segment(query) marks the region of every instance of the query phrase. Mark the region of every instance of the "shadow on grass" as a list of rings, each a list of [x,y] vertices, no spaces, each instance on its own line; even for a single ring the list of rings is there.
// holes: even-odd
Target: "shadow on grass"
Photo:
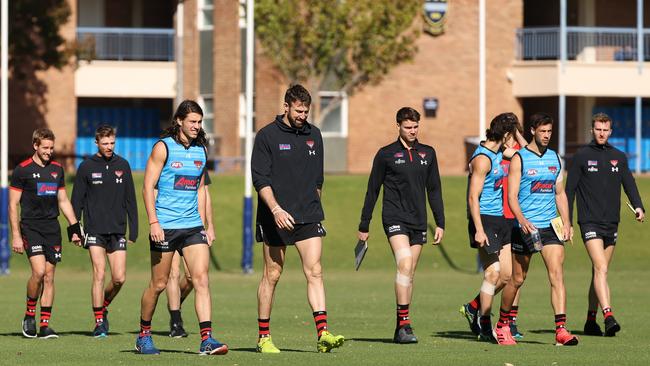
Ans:
[[[351,338],[350,341],[368,342],[371,343],[387,343],[392,344],[394,343],[392,339],[384,338]]]
[[[169,337],[169,331],[151,331],[151,334],[156,336],[160,336]],[[137,331],[130,331],[126,333],[128,334],[137,335],[141,332]],[[184,338],[186,337],[181,337]],[[188,334],[189,336],[189,333]]]
[[[555,334],[555,330],[549,329],[538,329],[536,330],[528,330],[528,332],[536,334]]]
[[[12,332],[10,333],[0,333],[0,336],[9,337],[24,337],[22,333],[20,332]]]
[[[164,349],[160,349],[161,354],[165,353],[186,354],[194,355],[198,355],[198,352],[194,352],[178,350]],[[133,349],[128,349],[130,350],[121,350],[120,353],[129,353],[139,355],[137,351]],[[156,356],[154,355],[142,355],[145,356]]]
[[[475,336],[472,332],[466,331],[441,331],[439,332],[435,332],[431,335],[435,337],[454,339],[457,339],[476,340],[476,334]]]
[[[93,332],[89,331],[65,331],[56,333],[60,336],[75,335],[92,337],[93,336]],[[0,333],[0,337],[24,337],[22,333],[20,332],[13,332],[9,333]],[[110,331],[109,336],[115,336],[123,334],[121,333],[111,332]]]
[[[236,351],[245,352],[256,353],[258,349],[249,347],[248,348],[244,347],[242,348],[229,348],[229,351]],[[315,351],[311,351],[292,349],[280,348],[281,352],[286,352],[307,353],[316,353]]]

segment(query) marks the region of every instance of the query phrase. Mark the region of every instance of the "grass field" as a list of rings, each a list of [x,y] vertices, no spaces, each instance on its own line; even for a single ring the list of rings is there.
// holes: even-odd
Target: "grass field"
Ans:
[[[518,346],[506,348],[477,342],[456,310],[475,294],[482,279],[475,272],[475,252],[467,246],[464,194],[465,177],[443,178],[447,225],[444,247],[461,271],[453,270],[443,258],[439,249],[427,244],[417,271],[411,316],[420,344],[401,346],[390,343],[394,327],[394,264],[380,225],[380,203],[376,208],[371,230],[370,248],[360,272],[354,272],[352,251],[366,182],[365,176],[327,176],[324,190],[326,239],[323,259],[330,329],[347,337],[346,345],[330,354],[316,354],[315,329],[306,299],[305,284],[295,250],[288,250],[287,266],[278,289],[271,324],[274,341],[284,351],[278,355],[261,355],[254,352],[256,337],[256,290],[260,274],[260,246],[255,246],[255,274],[247,276],[240,275],[243,178],[238,176],[218,176],[211,187],[217,236],[213,250],[224,270],[211,272],[211,288],[213,296],[213,324],[217,338],[229,344],[231,351],[220,358],[198,357],[198,331],[191,298],[184,306],[184,320],[191,337],[179,340],[166,337],[168,316],[163,295],[153,322],[154,340],[163,353],[152,358],[134,354],[133,349],[139,318],[139,299],[149,279],[148,245],[143,206],[139,204],[142,226],[138,242],[129,248],[127,283],[110,308],[111,334],[106,340],[89,337],[94,323],[90,302],[90,264],[85,251],[66,244],[56,278],[57,292],[51,325],[62,335],[58,340],[23,339],[19,330],[24,310],[24,290],[29,268],[25,257],[12,257],[12,275],[0,279],[0,364],[52,365],[121,364],[168,364],[287,365],[433,364],[454,365],[590,365],[650,365],[650,350],[645,329],[650,299],[648,259],[650,255],[647,224],[636,224],[629,212],[623,211],[616,254],[609,276],[614,310],[623,330],[614,338],[580,336],[587,306],[586,295],[590,273],[590,263],[580,240],[567,247],[565,269],[567,292],[568,327],[581,337],[578,347],[554,347],[553,316],[544,266],[539,258],[534,258],[529,276],[522,293],[519,322],[525,337]],[[643,196],[650,192],[650,179],[637,179]],[[135,186],[142,186],[139,175]]]

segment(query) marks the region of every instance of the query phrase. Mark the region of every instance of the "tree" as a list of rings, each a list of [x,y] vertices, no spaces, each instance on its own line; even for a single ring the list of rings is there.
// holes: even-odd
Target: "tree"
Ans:
[[[266,54],[280,71],[292,82],[304,83],[313,93],[316,124],[320,123],[327,113],[338,106],[341,98],[336,98],[320,112],[320,100],[316,92],[322,90],[343,91],[351,95],[363,85],[379,83],[390,69],[398,64],[412,59],[417,51],[415,41],[419,35],[419,29],[413,25],[422,7],[422,0],[321,0],[317,1],[303,0],[256,0],[255,5],[256,34]]]
[[[9,17],[10,21],[9,40],[10,67],[13,76],[19,79],[25,79],[35,72],[45,70],[51,67],[59,69],[66,65],[74,52],[73,49],[59,33],[59,28],[69,21],[71,13],[70,6],[66,0],[10,0]]]

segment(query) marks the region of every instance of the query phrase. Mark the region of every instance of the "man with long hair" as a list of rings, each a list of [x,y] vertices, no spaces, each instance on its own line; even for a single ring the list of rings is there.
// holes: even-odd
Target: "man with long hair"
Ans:
[[[207,158],[205,133],[202,128],[203,111],[195,101],[185,100],[178,107],[172,119],[172,125],[162,133],[161,139],[154,146],[146,166],[143,191],[145,206],[150,226],[151,280],[142,297],[141,307],[140,331],[136,341],[136,350],[143,354],[159,354],[159,350],[154,346],[151,334],[151,322],[159,295],[165,290],[170,273],[173,255],[176,250],[183,255],[192,279],[193,286],[195,290],[195,308],[199,325],[201,340],[199,354],[222,355],[228,353],[228,346],[212,338],[211,307],[211,299],[208,274],[209,262],[209,243],[203,224],[205,222],[203,206],[205,202],[204,174]]]

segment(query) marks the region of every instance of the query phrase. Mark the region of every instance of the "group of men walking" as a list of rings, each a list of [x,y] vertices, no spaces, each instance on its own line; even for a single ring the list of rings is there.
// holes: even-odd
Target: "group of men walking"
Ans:
[[[643,206],[624,154],[607,143],[612,123],[606,115],[595,115],[592,124],[593,142],[575,155],[569,172],[566,193],[563,187],[562,161],[549,147],[553,122],[549,115],[537,114],[530,118],[531,142],[525,142],[517,116],[507,112],[494,118],[484,140],[470,159],[468,186],[468,209],[470,245],[478,250],[485,275],[478,295],[460,309],[479,339],[506,345],[516,344],[515,337],[521,337],[515,322],[518,291],[524,281],[532,254],[540,251],[549,274],[557,344],[573,345],[579,342],[566,328],[565,293],[563,279],[564,242],[572,238],[572,200],[578,198],[578,221],[593,267],[585,334],[603,334],[594,318],[599,304],[605,317],[605,335],[614,335],[620,328],[612,313],[606,275],[616,242],[621,183],[630,198],[638,221],[645,219]],[[134,183],[128,162],[114,153],[115,129],[104,125],[96,130],[97,154],[85,160],[78,168],[71,201],[66,198],[63,167],[51,160],[55,139],[51,130],[37,129],[33,135],[34,155],[17,166],[12,177],[9,209],[13,251],[28,254],[32,270],[27,286],[26,311],[22,326],[24,337],[57,337],[49,325],[54,295],[54,271],[61,258],[61,234],[57,219],[60,209],[73,229],[83,217],[85,231],[69,230],[71,242],[88,249],[93,266],[92,297],[96,337],[108,336],[108,308],[125,281],[127,243],[137,240],[138,225]],[[187,336],[180,315],[180,305],[194,288],[196,311],[201,340],[199,354],[227,354],[228,346],[213,337],[210,291],[208,273],[211,243],[214,239],[206,169],[207,143],[202,125],[203,112],[197,102],[186,100],[179,105],[169,126],[154,146],[145,169],[143,193],[150,233],[151,279],[141,298],[140,329],[134,348],[141,354],[159,354],[151,336],[151,321],[160,294],[167,289],[171,322],[170,337]],[[258,291],[258,353],[280,353],[271,337],[270,322],[275,290],[283,270],[287,246],[297,247],[307,284],[307,296],[316,328],[318,352],[328,352],[344,344],[344,337],[330,333],[321,264],[324,213],[320,199],[323,182],[323,140],[319,129],[307,122],[312,98],[304,87],[294,84],[285,93],[284,112],[257,133],[252,156],[252,177],[258,195],[256,237],[263,245],[263,269]],[[394,343],[417,343],[409,315],[415,271],[423,246],[427,241],[427,200],[437,223],[432,244],[440,244],[444,235],[445,219],[440,178],[435,149],[418,141],[420,115],[414,108],[402,107],[396,114],[397,141],[379,149],[374,159],[357,234],[359,239],[367,242],[373,209],[383,185],[382,224],[396,263],[396,321]],[[494,295],[503,290],[499,320],[493,329],[490,314]],[[36,332],[36,304],[41,300],[40,330]],[[105,287],[106,258],[111,270],[111,279]],[[182,261],[187,276],[179,276]]]

